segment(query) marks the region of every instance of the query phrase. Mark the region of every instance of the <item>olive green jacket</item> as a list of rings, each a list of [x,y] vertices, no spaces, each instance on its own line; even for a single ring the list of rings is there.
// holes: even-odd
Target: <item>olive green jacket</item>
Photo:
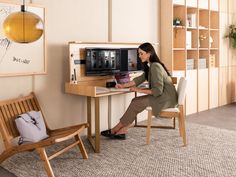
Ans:
[[[153,113],[155,116],[159,116],[158,115],[162,109],[170,108],[171,107],[175,107],[177,104],[177,93],[175,88],[172,82],[171,78],[167,73],[161,64],[160,64],[156,62],[150,64],[149,72],[148,77],[149,86],[152,91],[152,95],[149,95],[150,105],[152,108]],[[146,81],[145,77],[145,73],[144,73],[138,77],[134,78],[133,82],[134,81],[136,85],[137,86]]]

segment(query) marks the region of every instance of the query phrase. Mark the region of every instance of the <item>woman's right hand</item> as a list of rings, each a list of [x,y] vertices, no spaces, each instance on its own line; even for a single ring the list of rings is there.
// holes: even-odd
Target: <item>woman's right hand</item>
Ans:
[[[116,84],[116,86],[114,87],[119,88],[124,88],[124,85],[122,84]]]

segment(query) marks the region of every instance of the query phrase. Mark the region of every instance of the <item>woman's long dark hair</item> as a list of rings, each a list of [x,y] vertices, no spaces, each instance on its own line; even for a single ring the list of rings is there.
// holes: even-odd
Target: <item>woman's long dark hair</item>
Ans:
[[[149,60],[151,63],[156,62],[161,64],[167,73],[169,77],[170,76],[171,76],[164,64],[161,62],[155,51],[154,47],[150,43],[146,42],[146,43],[141,44],[138,48],[148,53],[150,53],[150,57]],[[143,65],[144,70],[145,74],[145,77],[148,81],[148,77],[149,69],[148,62],[144,62]]]

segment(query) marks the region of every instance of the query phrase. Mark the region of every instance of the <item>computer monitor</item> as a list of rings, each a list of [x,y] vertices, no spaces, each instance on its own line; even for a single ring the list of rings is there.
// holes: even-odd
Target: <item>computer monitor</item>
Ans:
[[[120,72],[120,49],[102,48],[86,48],[86,75],[111,75]]]
[[[138,71],[142,70],[142,65],[141,61],[138,56],[138,49],[136,48],[121,48],[120,51],[120,63],[121,61],[120,68],[120,72],[131,72]]]

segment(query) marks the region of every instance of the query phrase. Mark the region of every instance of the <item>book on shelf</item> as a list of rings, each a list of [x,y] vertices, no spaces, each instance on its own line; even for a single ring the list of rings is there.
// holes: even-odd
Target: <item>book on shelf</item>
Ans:
[[[206,62],[206,58],[199,58],[199,63],[198,61],[199,67],[199,69],[205,69],[207,66]]]
[[[188,14],[187,15],[187,27],[196,28],[197,26],[197,18],[196,13],[190,13]]]
[[[190,59],[190,58],[186,60],[186,68],[187,70],[191,70],[194,69],[194,59]]]
[[[187,31],[186,34],[186,47],[187,49],[191,49],[192,47],[192,32],[191,31]]]

